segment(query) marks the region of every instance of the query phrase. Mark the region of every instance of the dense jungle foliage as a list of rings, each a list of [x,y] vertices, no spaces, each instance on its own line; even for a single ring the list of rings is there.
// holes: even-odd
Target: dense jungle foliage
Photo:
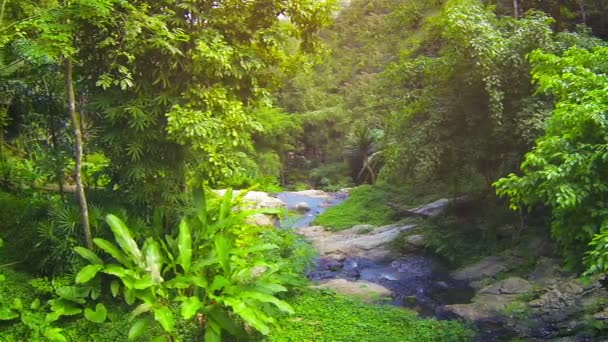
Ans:
[[[585,276],[604,276],[608,270],[608,44],[608,0],[496,0],[251,0],[134,0],[0,0],[0,341],[107,341],[132,340],[177,341],[326,341],[363,339],[373,341],[470,341],[472,331],[460,323],[423,319],[404,309],[371,306],[329,293],[307,289],[306,273],[314,262],[315,250],[293,230],[254,226],[248,218],[256,214],[287,215],[282,210],[250,209],[243,203],[244,193],[218,195],[212,189],[254,189],[273,193],[314,188],[332,191],[356,186],[345,206],[331,208],[315,222],[335,231],[361,224],[385,225],[399,219],[399,205],[415,206],[431,198],[469,196],[481,220],[464,222],[456,217],[426,223],[437,227],[429,244],[456,265],[533,235],[549,235],[566,267]],[[519,226],[517,236],[501,237],[499,228],[507,223]]]

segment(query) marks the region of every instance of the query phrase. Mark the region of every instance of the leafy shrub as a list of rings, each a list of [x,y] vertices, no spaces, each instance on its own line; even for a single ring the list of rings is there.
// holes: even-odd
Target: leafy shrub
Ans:
[[[307,290],[286,300],[294,307],[296,314],[292,316],[283,315],[278,318],[278,326],[268,337],[268,341],[284,342],[331,341],[375,341],[379,342],[390,341],[439,341],[443,342],[458,341],[470,341],[473,333],[460,323],[453,321],[439,321],[432,319],[420,319],[414,312],[400,308],[388,306],[372,306],[326,291]]]
[[[419,225],[427,240],[427,247],[455,267],[461,266],[478,260],[486,256],[492,255],[514,246],[530,236],[531,231],[522,231],[517,216],[501,203],[486,196],[482,196],[458,205],[452,205],[444,214],[425,220]],[[499,232],[499,230],[508,230],[508,232]]]
[[[114,259],[116,263],[107,263],[92,251],[81,247],[76,248],[77,252],[90,263],[79,271],[75,282],[85,284],[95,280],[100,273],[110,276],[112,293],[115,297],[122,293],[128,305],[136,306],[131,315],[135,320],[128,334],[130,339],[140,336],[151,322],[157,321],[168,337],[176,338],[177,313],[172,309],[179,306],[182,319],[194,322],[203,330],[207,341],[219,341],[224,332],[237,336],[244,335],[239,323],[244,322],[263,334],[267,334],[274,319],[265,312],[271,304],[283,312],[294,312],[289,304],[277,298],[274,294],[288,290],[283,285],[296,284],[297,276],[281,269],[281,264],[271,262],[266,252],[280,247],[253,238],[247,231],[245,220],[251,213],[246,211],[234,212],[232,192],[228,190],[216,211],[208,208],[202,191],[194,191],[194,205],[196,209],[180,222],[179,231],[176,236],[167,235],[165,240],[149,237],[141,247],[134,239],[128,227],[117,216],[109,215],[106,219],[114,234],[115,243],[99,238],[93,239],[96,245]]]
[[[384,225],[392,222],[395,215],[395,211],[386,205],[394,197],[394,193],[385,188],[377,186],[363,185],[352,190],[351,194],[346,201],[336,206],[330,208],[316,218],[315,223],[329,229],[336,230],[346,229],[359,224]]]

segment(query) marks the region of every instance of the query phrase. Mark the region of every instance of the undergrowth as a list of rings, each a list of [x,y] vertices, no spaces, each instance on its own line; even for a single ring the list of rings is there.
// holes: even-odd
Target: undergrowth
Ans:
[[[470,341],[472,335],[470,330],[459,322],[451,321],[440,321],[433,319],[421,319],[414,312],[401,308],[389,306],[377,306],[367,305],[355,300],[327,291],[306,290],[288,299],[296,314],[279,316],[277,326],[268,337],[267,341],[282,342],[333,341],[364,341],[375,342],[398,341],[402,342],[413,341],[419,342],[426,341],[440,341],[444,342],[461,341]]]

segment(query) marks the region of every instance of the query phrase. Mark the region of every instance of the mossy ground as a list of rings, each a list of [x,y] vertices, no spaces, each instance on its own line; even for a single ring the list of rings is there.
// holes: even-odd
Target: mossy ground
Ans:
[[[354,341],[381,342],[398,341],[402,342],[413,341],[419,342],[426,341],[442,341],[447,342],[470,341],[473,332],[459,322],[420,318],[413,311],[391,306],[379,306],[369,305],[326,291],[307,290],[287,299],[297,312],[292,315],[284,315],[279,317],[277,326],[268,337],[267,341],[282,342],[335,341]]]
[[[314,223],[325,227],[332,230],[343,230],[359,224],[369,224],[378,226],[390,223],[395,219],[395,211],[386,205],[388,197],[392,195],[390,191],[385,188],[364,185],[352,190],[347,200],[339,205],[332,207],[317,217]]]

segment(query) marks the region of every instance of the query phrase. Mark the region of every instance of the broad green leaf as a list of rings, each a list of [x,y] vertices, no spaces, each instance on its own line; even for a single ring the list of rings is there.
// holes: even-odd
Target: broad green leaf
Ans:
[[[129,320],[132,320],[142,314],[148,312],[152,309],[152,306],[144,303],[139,305],[129,314]]]
[[[192,255],[192,238],[190,229],[188,224],[186,220],[182,219],[179,226],[178,247],[180,255],[180,263],[185,272],[188,273],[190,269],[191,265]]]
[[[225,274],[229,274],[231,269],[230,266],[230,253],[233,247],[234,243],[234,239],[227,234],[217,234],[215,237],[214,242],[216,249],[217,258]]]
[[[117,297],[118,294],[120,289],[120,284],[117,280],[113,280],[110,285],[111,292],[113,297]]]
[[[182,317],[187,320],[190,319],[196,315],[196,314],[203,306],[198,297],[194,296],[190,297],[189,297],[182,303],[181,310]]]
[[[131,327],[128,334],[128,338],[129,340],[133,340],[141,336],[149,325],[149,319],[143,318],[142,319],[138,319]]]
[[[97,265],[102,265],[104,264],[101,258],[100,258],[93,252],[83,247],[74,247],[75,252],[88,261],[92,264]]]
[[[221,331],[214,322],[208,322],[204,337],[205,342],[222,342]]]
[[[213,305],[205,308],[205,312],[210,319],[215,322],[218,326],[227,331],[231,334],[237,337],[243,336],[244,333],[240,325],[235,322],[224,308],[219,305]]]
[[[163,282],[163,278],[161,277],[161,273],[163,258],[159,244],[152,238],[147,238],[145,248],[145,253],[146,271],[148,271],[152,279],[155,283],[159,283]]]
[[[86,318],[87,319],[92,322],[97,323],[103,323],[106,319],[107,315],[107,311],[105,307],[102,303],[98,303],[96,306],[94,311],[89,308],[84,309],[84,314]]]
[[[101,264],[94,264],[92,265],[88,265],[84,267],[80,270],[76,276],[75,280],[77,284],[80,284],[85,283],[89,281],[94,278],[99,271],[103,269],[104,266]]]
[[[62,286],[56,290],[56,294],[60,297],[67,300],[75,302],[79,304],[83,304],[86,302],[84,298],[88,296],[90,292],[90,287],[70,286]]]
[[[175,319],[171,311],[168,307],[160,307],[154,309],[154,319],[160,323],[164,331],[169,332],[173,332],[175,323]]]
[[[116,241],[124,252],[131,256],[138,266],[143,267],[144,265],[144,257],[137,244],[133,238],[128,228],[121,219],[114,215],[106,215],[106,221],[112,230],[114,234]]]
[[[136,289],[141,290],[146,289],[157,284],[149,273],[145,275],[140,279],[136,280],[133,287]]]
[[[124,253],[122,253],[118,247],[109,241],[99,238],[95,238],[93,241],[96,245],[115,259],[123,265],[126,266],[131,266],[132,264]]]
[[[239,296],[243,298],[249,298],[257,300],[261,302],[267,303],[271,303],[273,304],[282,311],[292,314],[294,313],[293,308],[286,302],[279,299],[274,296],[265,293],[259,292],[247,291],[239,292]]]

